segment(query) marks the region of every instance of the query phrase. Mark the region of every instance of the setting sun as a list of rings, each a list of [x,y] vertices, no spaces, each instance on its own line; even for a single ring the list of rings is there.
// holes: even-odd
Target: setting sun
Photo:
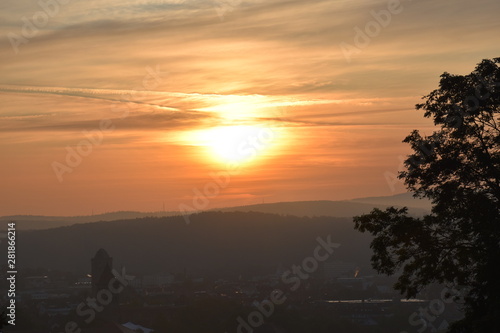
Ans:
[[[255,126],[222,126],[200,132],[198,137],[210,150],[216,160],[225,163],[243,163],[250,162],[260,155],[272,145],[276,136],[275,132],[270,128]]]

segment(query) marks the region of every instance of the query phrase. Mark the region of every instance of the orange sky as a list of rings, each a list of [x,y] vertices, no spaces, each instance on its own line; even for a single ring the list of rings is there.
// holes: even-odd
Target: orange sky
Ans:
[[[217,191],[201,205],[205,208],[293,200],[336,200],[367,196],[389,195],[404,191],[402,184],[389,184],[385,176],[398,172],[400,157],[410,150],[400,141],[414,128],[431,134],[432,124],[413,108],[421,97],[437,87],[440,73],[468,74],[482,58],[499,57],[499,2],[494,0],[401,1],[396,7],[389,1],[227,1],[173,1],[70,1],[66,4],[46,0],[45,10],[35,1],[5,0],[0,5],[0,89],[0,214],[84,215],[121,210],[159,211],[165,203],[166,210],[178,210],[180,205],[195,207],[196,191]],[[212,174],[228,172],[228,162],[236,163],[238,172],[216,189]],[[360,30],[372,35],[364,38],[358,36]],[[349,45],[354,52],[345,54],[345,45]]]

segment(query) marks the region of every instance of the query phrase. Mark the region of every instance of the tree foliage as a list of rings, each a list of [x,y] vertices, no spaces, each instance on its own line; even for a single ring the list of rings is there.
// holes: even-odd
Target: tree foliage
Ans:
[[[433,204],[432,213],[422,218],[409,217],[406,209],[389,208],[384,211],[376,209],[369,214],[354,217],[355,228],[362,232],[368,231],[375,236],[371,244],[373,250],[372,265],[381,273],[399,275],[395,288],[408,297],[414,296],[425,286],[434,282],[451,284],[465,291],[465,319],[455,324],[451,330],[464,329],[468,332],[500,332],[500,231],[500,57],[490,60],[484,60],[468,75],[441,74],[440,87],[424,97],[424,102],[416,105],[416,109],[425,111],[424,116],[433,120],[437,130],[427,136],[415,130],[403,140],[411,146],[413,152],[405,159],[405,170],[399,173],[399,177],[416,197],[429,198]]]

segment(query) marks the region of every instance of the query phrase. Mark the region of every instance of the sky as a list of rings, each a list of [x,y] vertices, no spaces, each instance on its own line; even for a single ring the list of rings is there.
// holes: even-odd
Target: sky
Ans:
[[[311,1],[283,0],[137,0],[3,0],[0,4],[0,194],[0,215],[85,215],[124,210],[148,211],[204,209],[269,202],[308,200],[340,200],[370,196],[386,196],[406,191],[403,182],[393,180],[410,148],[401,141],[415,128],[431,135],[434,124],[414,108],[421,98],[438,87],[441,73],[469,74],[482,59],[500,57],[500,2],[496,0],[317,0]]]

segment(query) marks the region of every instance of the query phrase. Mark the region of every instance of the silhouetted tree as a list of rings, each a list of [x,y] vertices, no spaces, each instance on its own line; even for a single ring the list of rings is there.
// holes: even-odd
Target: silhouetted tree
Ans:
[[[500,332],[500,100],[500,57],[492,60],[483,60],[470,75],[441,74],[440,87],[424,97],[425,102],[417,105],[417,109],[425,110],[425,117],[432,118],[438,129],[428,136],[424,136],[415,130],[403,140],[410,144],[413,152],[405,161],[405,171],[400,172],[399,177],[416,197],[431,198],[433,205],[432,213],[422,218],[409,217],[406,209],[389,208],[384,211],[375,208],[370,214],[354,217],[355,228],[362,232],[368,231],[375,236],[371,244],[373,250],[372,265],[378,272],[392,275],[397,273],[399,277],[395,287],[408,297],[414,296],[425,286],[434,282],[449,284],[461,289],[465,294],[464,306],[465,318],[452,326],[450,332]]]

